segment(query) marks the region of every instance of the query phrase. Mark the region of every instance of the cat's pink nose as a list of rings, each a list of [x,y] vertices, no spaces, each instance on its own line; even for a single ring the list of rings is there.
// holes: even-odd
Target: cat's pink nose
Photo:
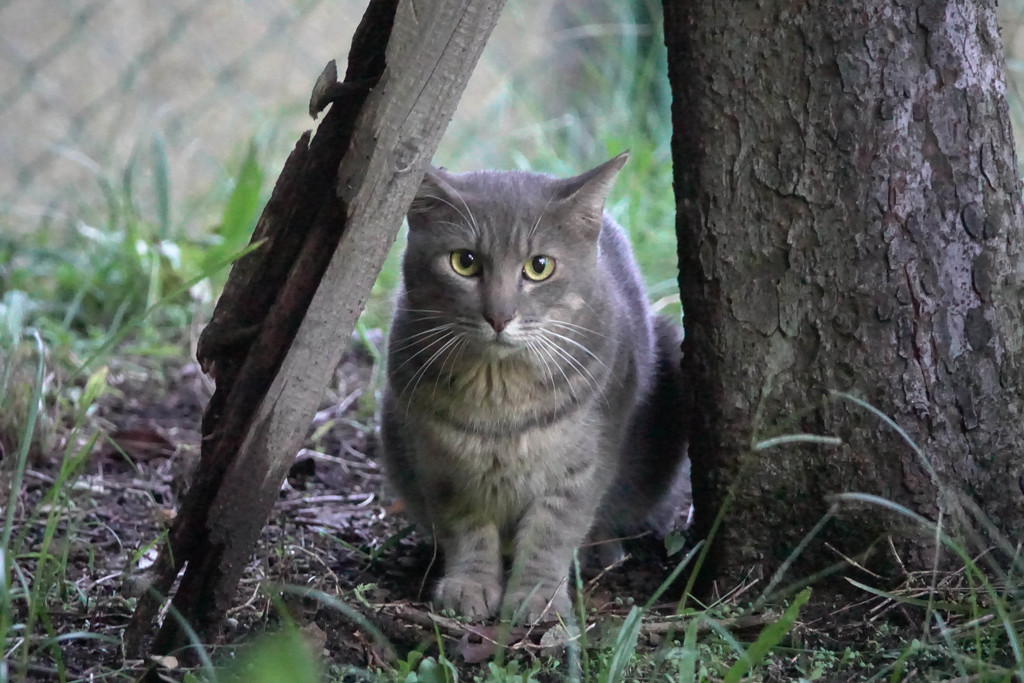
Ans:
[[[513,319],[514,314],[497,313],[499,314],[484,314],[484,317],[496,332],[500,333],[506,328],[508,324]]]

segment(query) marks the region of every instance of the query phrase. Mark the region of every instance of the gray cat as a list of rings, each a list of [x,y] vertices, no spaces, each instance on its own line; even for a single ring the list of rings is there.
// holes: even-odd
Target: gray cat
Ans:
[[[428,172],[410,209],[408,244],[403,263],[403,281],[389,339],[388,380],[381,411],[384,461],[389,478],[413,516],[431,529],[444,554],[444,573],[434,593],[435,604],[473,618],[491,617],[504,605],[521,623],[572,615],[566,579],[574,552],[588,536],[597,541],[638,526],[672,487],[684,454],[682,391],[679,378],[679,329],[651,313],[625,231],[603,212],[606,195],[628,155],[623,154],[579,176],[563,180],[533,173],[484,171],[457,175],[434,169]],[[503,555],[513,559],[506,590]]]

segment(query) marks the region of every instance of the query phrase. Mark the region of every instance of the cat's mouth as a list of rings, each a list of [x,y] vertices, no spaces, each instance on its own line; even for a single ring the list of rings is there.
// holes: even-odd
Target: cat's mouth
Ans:
[[[519,341],[512,338],[505,332],[495,332],[487,336],[485,347],[487,353],[498,358],[505,358],[520,352],[525,348],[525,345]]]

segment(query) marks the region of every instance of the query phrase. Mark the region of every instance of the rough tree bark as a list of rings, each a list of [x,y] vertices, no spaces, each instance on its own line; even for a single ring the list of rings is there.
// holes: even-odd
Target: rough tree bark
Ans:
[[[126,650],[138,653],[157,607],[181,568],[186,567],[172,604],[202,639],[213,637],[309,424],[413,196],[501,10],[504,0],[444,0],[420,7],[410,0],[372,0],[354,38],[345,83],[337,83],[332,63],[318,81],[310,106],[313,115],[334,102],[314,136],[304,134],[287,162],[252,239],[265,244],[236,265],[212,321],[200,340],[199,357],[205,368],[214,370],[218,385],[203,421],[203,450],[199,469],[156,567],[155,590],[140,602],[126,637]],[[164,654],[185,643],[180,621],[167,617],[151,649]]]
[[[1024,273],[1021,192],[1005,95],[1001,46],[993,3],[980,0],[854,0],[844,2],[665,0],[665,28],[673,97],[673,146],[681,290],[687,338],[685,367],[696,399],[691,452],[698,534],[706,535],[733,482],[738,492],[713,543],[711,575],[736,579],[753,566],[772,572],[830,509],[830,494],[853,490],[885,497],[931,519],[962,520],[975,501],[992,524],[984,543],[998,543],[999,531],[1014,545],[1024,534]],[[874,508],[845,505],[801,554],[803,571],[841,559],[835,550],[853,557],[907,520]],[[895,545],[907,566],[930,567],[935,549],[929,535],[904,528]],[[841,447],[808,444],[754,451],[753,442],[795,431],[841,437]],[[875,405],[904,428],[933,466],[935,473],[879,418],[829,391],[848,392]],[[985,525],[973,518],[960,531]]]

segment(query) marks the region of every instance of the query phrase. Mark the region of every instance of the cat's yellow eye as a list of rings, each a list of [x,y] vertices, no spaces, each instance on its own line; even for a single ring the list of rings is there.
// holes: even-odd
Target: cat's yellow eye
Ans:
[[[523,270],[523,275],[530,280],[537,282],[548,279],[554,273],[555,267],[555,258],[544,255],[532,256],[524,265]]]
[[[479,274],[481,270],[481,264],[479,260],[470,250],[460,249],[450,252],[450,263],[454,271],[458,274],[465,277],[472,277]]]

